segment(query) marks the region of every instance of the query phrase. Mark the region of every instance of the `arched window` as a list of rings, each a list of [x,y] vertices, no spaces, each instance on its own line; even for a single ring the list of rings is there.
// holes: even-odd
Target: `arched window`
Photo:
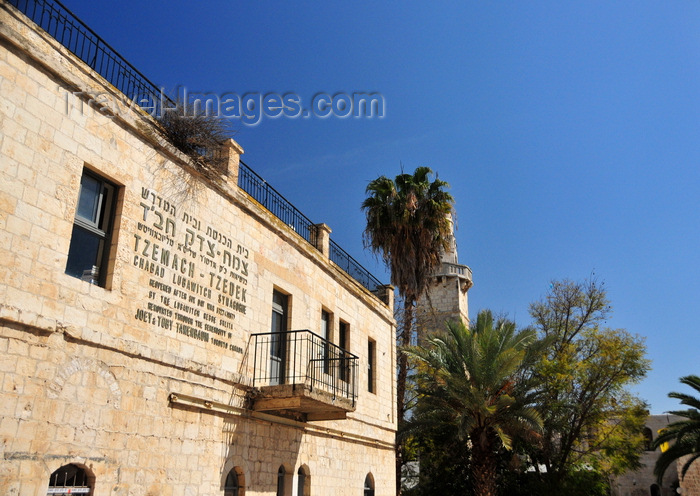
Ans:
[[[92,494],[90,481],[87,472],[76,464],[69,464],[61,467],[51,474],[49,482],[49,494],[81,494],[88,495]]]
[[[284,495],[285,487],[285,478],[286,472],[284,466],[280,466],[278,472],[277,485],[277,489],[276,496],[286,496]]]
[[[364,484],[364,496],[374,496],[375,492],[374,481],[372,476],[371,473],[366,476]]]
[[[238,467],[233,467],[229,472],[226,479],[224,489],[224,496],[243,496],[244,492],[244,479],[242,470]]]
[[[650,487],[650,495],[653,496],[661,496],[662,493],[658,484],[652,484]]]
[[[647,451],[653,451],[653,434],[650,428],[646,426],[643,430],[643,435],[645,439],[644,449]]]
[[[308,468],[303,466],[298,469],[297,476],[297,496],[309,496],[310,492],[310,482],[309,477]]]

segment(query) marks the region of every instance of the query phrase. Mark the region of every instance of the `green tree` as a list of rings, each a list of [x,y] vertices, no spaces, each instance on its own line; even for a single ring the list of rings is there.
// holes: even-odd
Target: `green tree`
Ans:
[[[398,290],[403,303],[403,321],[397,331],[397,343],[403,347],[408,346],[413,331],[415,303],[426,288],[432,271],[439,265],[441,251],[447,248],[447,237],[450,233],[448,214],[452,213],[453,198],[445,189],[449,184],[436,178],[431,182],[432,169],[425,167],[418,167],[413,174],[399,174],[395,180],[382,176],[370,182],[366,189],[367,198],[362,203],[367,222],[364,234],[365,246],[380,255],[391,271],[391,282]],[[406,355],[399,353],[397,360],[397,414],[400,430],[402,429],[405,415],[405,402],[408,365]],[[403,444],[397,441],[397,461],[396,480],[397,495],[401,494],[401,471],[403,464]]]
[[[544,300],[531,304],[530,312],[539,335],[550,340],[547,352],[535,366],[535,376],[538,381],[544,426],[542,442],[537,446],[530,446],[528,452],[535,468],[543,464],[546,469],[539,477],[548,494],[561,494],[568,478],[583,467],[592,466],[611,474],[637,466],[643,443],[640,433],[643,426],[645,404],[627,392],[626,388],[642,379],[649,368],[642,339],[619,329],[601,328],[611,311],[605,288],[594,279],[578,283],[565,280],[552,282],[550,291]],[[614,458],[611,453],[623,453]]]
[[[541,426],[541,417],[533,405],[534,398],[526,383],[526,366],[539,347],[535,332],[529,329],[517,331],[514,323],[505,319],[494,320],[490,311],[482,311],[478,315],[475,323],[469,328],[462,323],[449,322],[447,333],[430,336],[426,345],[410,348],[406,353],[417,363],[416,382],[420,396],[412,423],[415,429],[446,430],[453,432],[453,438],[471,447],[470,473],[475,496],[495,496],[497,492],[497,473],[500,451],[512,449],[514,436],[537,433]]]
[[[672,462],[684,456],[688,456],[683,465],[681,477],[685,476],[692,463],[700,457],[700,397],[696,397],[686,394],[675,392],[670,392],[668,397],[680,400],[681,404],[689,407],[688,409],[668,412],[672,414],[682,417],[686,420],[675,421],[666,427],[654,442],[654,447],[657,448],[666,443],[672,443],[669,448],[662,452],[657,460],[654,471],[660,485],[665,472]],[[700,394],[700,376],[690,375],[681,378],[680,382],[692,388]]]

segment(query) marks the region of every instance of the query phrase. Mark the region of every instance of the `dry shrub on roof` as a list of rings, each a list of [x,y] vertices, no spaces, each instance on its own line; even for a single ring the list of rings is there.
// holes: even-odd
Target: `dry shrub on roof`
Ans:
[[[226,158],[221,155],[220,149],[225,140],[232,137],[234,131],[229,120],[188,102],[177,101],[175,107],[162,109],[161,114],[157,119],[161,126],[163,134],[174,146],[190,158],[198,166],[218,171],[226,170]]]

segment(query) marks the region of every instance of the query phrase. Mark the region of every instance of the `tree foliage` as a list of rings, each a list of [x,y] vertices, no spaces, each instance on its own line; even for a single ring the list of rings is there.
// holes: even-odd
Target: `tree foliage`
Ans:
[[[404,305],[402,322],[397,331],[398,346],[408,346],[413,328],[415,304],[428,285],[431,274],[440,262],[441,250],[446,249],[450,226],[448,215],[452,212],[453,198],[445,189],[449,184],[436,178],[431,181],[433,171],[427,167],[418,167],[413,174],[399,174],[394,180],[382,176],[370,182],[366,189],[367,196],[362,205],[367,221],[364,237],[365,246],[380,255],[391,271],[391,283],[397,287]],[[406,385],[408,373],[407,356],[399,352],[397,368],[397,414],[400,430],[404,422]],[[401,493],[400,475],[403,462],[403,445],[397,441],[397,495]]]
[[[535,436],[541,426],[541,418],[534,406],[534,397],[524,381],[523,366],[538,347],[535,332],[531,330],[517,331],[514,323],[504,319],[494,319],[490,311],[482,311],[478,315],[475,323],[469,328],[462,323],[449,322],[447,333],[432,335],[424,346],[413,347],[406,353],[418,364],[416,378],[420,399],[411,423],[415,430],[442,434],[442,438],[469,445],[471,451],[470,468],[471,482],[476,496],[495,496],[497,492],[497,479],[499,451],[512,449],[514,436],[523,435]]]
[[[693,462],[700,458],[700,396],[696,397],[685,393],[672,392],[667,395],[671,398],[680,400],[681,404],[689,407],[688,409],[668,412],[672,414],[685,418],[669,424],[662,432],[654,442],[654,447],[657,448],[666,443],[673,443],[658,457],[654,471],[657,476],[660,485],[664,474],[671,463],[687,455],[688,458],[684,460],[680,476],[684,477]],[[680,382],[700,393],[700,377],[696,375],[681,377]]]
[[[646,414],[644,403],[627,392],[627,387],[640,381],[650,369],[642,339],[623,330],[600,327],[610,314],[611,309],[604,286],[593,279],[578,283],[565,280],[552,282],[550,291],[544,299],[531,305],[530,312],[539,335],[549,340],[548,350],[533,370],[537,379],[544,424],[543,438],[539,445],[531,445],[527,451],[534,465],[546,467],[539,476],[550,494],[559,494],[567,478],[582,467],[594,467],[611,475],[637,466],[643,442],[641,434]]]
[[[450,185],[438,179],[430,180],[433,171],[427,167],[418,167],[413,174],[399,174],[394,180],[382,176],[370,182],[366,189],[367,197],[361,206],[366,215],[367,225],[364,233],[365,245],[381,256],[391,271],[391,282],[406,299],[406,304],[414,303],[424,290],[434,268],[439,264],[441,251],[448,248],[447,243],[450,227],[447,215],[452,212],[453,197],[444,189]]]

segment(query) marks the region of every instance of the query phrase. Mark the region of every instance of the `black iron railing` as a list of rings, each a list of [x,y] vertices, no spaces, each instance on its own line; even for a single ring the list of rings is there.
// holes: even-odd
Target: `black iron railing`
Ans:
[[[241,160],[239,168],[238,186],[242,189],[283,222],[290,227],[312,245],[316,246],[316,228],[312,222],[278,192]]]
[[[163,104],[172,109],[176,103],[163,93],[162,89],[158,87],[128,62],[106,42],[57,0],[8,0],[10,4],[18,9],[130,99],[154,116],[160,116]],[[313,223],[247,165],[241,162],[238,185],[277,217],[294,230],[311,244],[316,246],[316,229]],[[342,269],[371,291],[376,291],[381,284],[375,277],[341,248],[331,240],[331,251],[330,258]]]
[[[130,99],[154,115],[160,115],[161,104],[165,103],[170,107],[175,106],[171,99],[163,95],[160,89],[127,61],[107,43],[57,0],[7,0],[14,6],[89,66]]]
[[[278,192],[241,160],[239,171],[238,186],[305,239],[312,245],[316,246],[317,231],[315,225]],[[374,292],[382,285],[380,281],[331,239],[330,244],[330,259],[342,269],[366,288]]]
[[[331,239],[330,242],[330,251],[329,258],[342,269],[366,288],[375,293],[382,284],[381,282]]]
[[[304,385],[312,389],[317,389],[331,393],[335,397],[352,399],[354,406],[357,395],[356,386],[358,357],[308,330],[297,330],[285,332],[261,333],[252,335],[254,355],[253,364],[254,369],[253,387],[261,387],[288,384],[293,386]]]

